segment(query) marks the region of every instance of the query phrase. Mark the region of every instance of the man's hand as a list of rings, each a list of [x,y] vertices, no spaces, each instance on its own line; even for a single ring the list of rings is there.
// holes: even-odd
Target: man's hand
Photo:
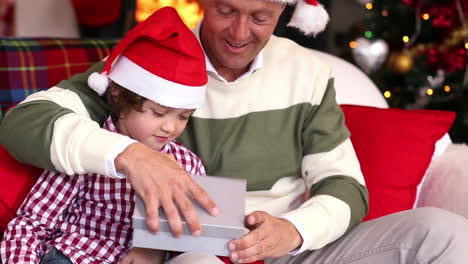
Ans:
[[[165,256],[166,252],[161,250],[142,248],[132,248],[128,254],[124,257],[121,260],[119,264],[162,264]]]
[[[274,217],[263,211],[255,211],[246,217],[246,225],[251,231],[238,240],[234,240],[229,243],[230,255],[231,259],[240,263],[247,263],[252,262],[269,257],[275,258],[287,255],[291,251],[299,247],[303,241],[301,236],[292,223],[285,219]]]
[[[218,215],[218,210],[216,205],[204,190],[196,183],[192,179],[172,156],[154,151],[142,144],[137,142],[130,145],[120,154],[115,158],[115,164],[117,171],[126,174],[133,188],[142,199],[146,207],[147,224],[151,232],[159,232],[159,219],[158,208],[162,207],[168,220],[169,225],[174,236],[179,237],[183,232],[181,218],[177,208],[179,208],[187,222],[190,229],[193,235],[197,236],[201,234],[201,226],[197,215],[188,195],[192,196],[206,211],[213,215]]]

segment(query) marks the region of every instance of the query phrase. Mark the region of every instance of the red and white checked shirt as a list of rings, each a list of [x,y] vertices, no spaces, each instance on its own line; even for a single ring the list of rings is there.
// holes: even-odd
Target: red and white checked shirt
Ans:
[[[41,257],[50,247],[54,247],[70,258],[73,263],[117,263],[130,249],[132,233],[131,221],[134,209],[134,193],[129,182],[125,179],[117,179],[98,174],[73,175],[71,176],[48,171],[44,171],[17,212],[17,216],[9,223],[0,247],[0,252],[3,263],[39,263]],[[201,161],[195,154],[177,142],[173,141],[164,146],[161,152],[173,155],[189,174],[196,175],[205,175],[205,170]],[[106,130],[117,132],[113,123],[109,117],[104,126]]]

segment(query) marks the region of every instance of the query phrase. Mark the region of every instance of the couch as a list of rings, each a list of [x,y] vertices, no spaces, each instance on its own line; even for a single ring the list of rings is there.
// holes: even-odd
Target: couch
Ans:
[[[311,51],[333,65],[338,102],[344,111],[346,123],[351,132],[351,139],[356,150],[370,193],[370,211],[365,221],[387,214],[412,208],[416,206],[435,206],[448,209],[468,217],[468,209],[462,199],[468,188],[468,170],[462,157],[468,157],[468,150],[466,146],[453,144],[447,134],[454,120],[455,114],[443,111],[390,109],[377,87],[365,74],[353,65],[337,57],[318,51]],[[85,71],[89,66],[105,57],[118,40],[114,39],[77,39],[41,38],[19,39],[0,39],[0,117],[6,113],[8,108],[18,103],[31,93],[48,88],[76,73]],[[36,179],[40,170],[17,162],[0,147],[0,180],[4,183],[0,185],[0,233],[11,218]],[[458,167],[453,168],[454,159],[459,159],[456,163]]]

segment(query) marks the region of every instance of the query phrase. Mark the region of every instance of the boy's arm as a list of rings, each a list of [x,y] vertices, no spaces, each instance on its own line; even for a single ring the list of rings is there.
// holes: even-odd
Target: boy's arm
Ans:
[[[22,205],[19,209],[17,215],[8,225],[1,243],[1,251],[2,263],[39,263],[45,241],[49,238],[64,211],[78,192],[80,179],[79,177],[66,177],[58,175],[53,175],[56,173],[47,171],[42,174]]]

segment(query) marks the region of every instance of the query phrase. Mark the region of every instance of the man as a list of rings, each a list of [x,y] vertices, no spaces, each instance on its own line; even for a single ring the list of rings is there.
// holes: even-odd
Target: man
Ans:
[[[286,2],[297,2],[285,0],[204,0],[203,4],[205,15],[197,34],[206,53],[209,79],[206,104],[196,111],[180,140],[200,156],[205,163],[208,174],[229,177],[242,177],[248,180],[248,193],[246,203],[246,224],[252,231],[229,244],[232,259],[241,262],[251,262],[264,258],[269,263],[451,263],[468,257],[466,252],[461,248],[468,236],[467,220],[450,213],[434,209],[423,209],[392,215],[358,225],[367,212],[367,190],[339,107],[336,103],[330,68],[303,48],[288,40],[271,36]],[[216,205],[209,198],[171,158],[147,149],[142,145],[99,129],[99,125],[89,119],[103,122],[105,102],[86,86],[89,72],[77,76],[53,89],[31,96],[8,114],[2,124],[0,139],[2,144],[20,160],[39,166],[67,172],[95,172],[118,177],[120,172],[130,179],[132,186],[146,202],[149,228],[156,232],[159,228],[157,208],[163,207],[169,219],[174,235],[181,235],[180,217],[176,209],[177,205],[189,223],[193,234],[199,234],[200,226],[192,205],[187,198],[187,194],[193,196],[206,209],[213,214],[217,213]],[[316,33],[325,20],[320,5],[310,0],[304,2],[300,0],[292,23],[308,33]],[[185,253],[170,263],[217,263],[216,259],[201,253]],[[310,198],[303,202],[301,198],[305,189],[310,189]],[[102,64],[94,66],[93,71],[101,71]],[[310,10],[312,15],[302,14],[302,10]],[[37,138],[49,139],[37,143]]]

